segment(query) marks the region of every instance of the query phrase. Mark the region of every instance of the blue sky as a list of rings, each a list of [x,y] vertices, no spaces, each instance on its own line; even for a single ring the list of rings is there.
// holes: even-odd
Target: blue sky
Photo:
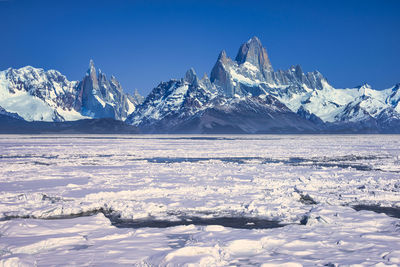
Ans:
[[[58,69],[71,80],[80,80],[88,67],[89,59],[93,59],[98,67],[109,76],[114,74],[127,92],[131,92],[136,87],[144,96],[161,81],[182,77],[188,68],[193,67],[201,77],[205,71],[209,74],[221,50],[225,49],[231,58],[235,57],[240,45],[254,35],[258,36],[267,50],[274,69],[288,69],[291,65],[300,64],[304,71],[320,70],[335,87],[353,87],[366,82],[379,89],[387,88],[400,81],[400,1],[394,0],[301,1],[189,1],[124,1],[120,0],[48,1],[0,0],[0,23],[1,27],[0,52],[0,69],[30,65],[47,69]]]

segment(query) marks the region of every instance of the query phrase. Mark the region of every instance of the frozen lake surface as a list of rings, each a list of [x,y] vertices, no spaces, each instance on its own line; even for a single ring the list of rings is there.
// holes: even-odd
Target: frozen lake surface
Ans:
[[[246,266],[253,265],[276,266],[329,266],[357,264],[383,266],[400,266],[400,135],[290,135],[152,136],[21,136],[3,135],[0,139],[0,266],[45,266],[49,265],[132,266],[172,266],[190,264],[209,266]]]

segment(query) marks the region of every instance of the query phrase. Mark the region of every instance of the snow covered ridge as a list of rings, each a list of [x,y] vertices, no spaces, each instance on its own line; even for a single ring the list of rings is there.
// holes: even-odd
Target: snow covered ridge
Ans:
[[[225,51],[221,52],[211,72],[210,80],[206,75],[200,80],[193,69],[188,71],[185,78],[162,83],[153,90],[138,109],[128,117],[127,122],[150,132],[227,133],[240,133],[339,132],[389,132],[400,133],[400,83],[386,90],[374,90],[367,84],[355,88],[337,89],[332,87],[324,76],[317,71],[304,73],[299,65],[291,67],[288,71],[274,71],[268,57],[266,50],[257,37],[253,37],[241,46],[235,60],[228,58]]]
[[[235,60],[230,59],[225,51],[221,52],[211,72],[210,78],[205,74],[201,80],[193,69],[188,70],[184,78],[160,83],[145,99],[136,92],[133,96],[124,93],[121,86],[113,75],[109,81],[102,72],[96,70],[92,61],[86,74],[82,81],[68,81],[65,76],[54,70],[45,71],[28,66],[20,69],[10,69],[0,72],[0,106],[2,115],[14,114],[28,121],[68,121],[86,118],[113,118],[138,127],[145,133],[346,133],[400,133],[400,84],[384,90],[374,90],[367,84],[354,88],[337,89],[332,87],[324,76],[317,71],[304,73],[299,65],[293,66],[287,71],[279,70],[274,71],[266,50],[257,37],[253,37],[241,46]]]
[[[135,96],[131,96],[123,92],[122,88],[118,81],[112,75],[110,80],[99,70],[97,73],[92,60],[89,69],[82,81],[70,81],[58,71],[52,70],[47,71],[29,66],[18,69],[14,69],[10,68],[0,72],[0,106],[3,111],[3,116],[7,113],[15,114],[27,121],[49,121],[53,122],[70,121],[91,118],[113,118],[117,120],[124,120],[129,114],[133,112],[140,101],[140,97],[136,92]]]

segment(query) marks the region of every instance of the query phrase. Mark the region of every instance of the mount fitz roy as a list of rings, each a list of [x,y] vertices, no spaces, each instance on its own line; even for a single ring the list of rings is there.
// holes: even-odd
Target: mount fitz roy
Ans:
[[[235,59],[230,59],[223,50],[211,71],[211,75],[199,78],[193,69],[188,70],[184,78],[162,82],[144,99],[137,92],[132,96],[123,92],[122,87],[112,75],[109,81],[99,69],[97,72],[91,60],[88,72],[81,81],[68,81],[66,77],[54,70],[47,71],[30,67],[0,71],[0,127],[5,129],[31,126],[41,122],[42,127],[48,122],[54,126],[45,128],[50,132],[60,128],[68,130],[76,126],[101,132],[108,128],[114,133],[137,132],[137,128],[144,133],[347,133],[400,133],[400,83],[386,90],[374,90],[367,84],[355,88],[341,89],[334,89],[319,71],[304,73],[299,65],[292,67],[285,71],[280,70],[274,71],[266,50],[257,37],[253,37],[241,46]]]
[[[225,51],[221,52],[216,63],[212,69],[210,79],[206,75],[199,79],[193,69],[189,70],[183,79],[164,82],[154,89],[136,111],[128,117],[127,122],[140,128],[146,132],[219,133],[333,133],[337,132],[372,133],[400,133],[400,98],[399,85],[382,91],[374,90],[368,85],[350,89],[334,89],[319,71],[304,73],[299,65],[291,67],[288,71],[274,71],[265,49],[257,37],[253,37],[241,46],[235,60],[228,58]]]

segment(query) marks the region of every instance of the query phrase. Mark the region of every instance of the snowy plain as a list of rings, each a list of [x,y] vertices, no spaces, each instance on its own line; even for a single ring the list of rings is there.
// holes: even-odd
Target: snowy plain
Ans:
[[[179,266],[193,264],[203,266],[400,266],[400,135],[261,135],[179,136],[175,135],[55,136],[2,135],[0,139],[0,266],[111,266]]]

